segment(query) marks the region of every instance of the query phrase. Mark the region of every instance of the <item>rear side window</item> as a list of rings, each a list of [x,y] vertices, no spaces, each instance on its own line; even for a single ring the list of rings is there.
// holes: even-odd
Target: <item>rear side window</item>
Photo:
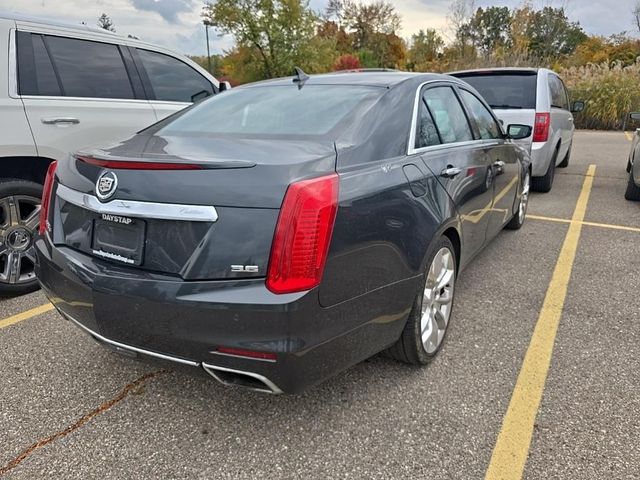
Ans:
[[[46,50],[43,39],[41,35],[34,35],[24,32],[18,32],[17,37],[18,61],[19,94],[25,95],[60,96],[61,92],[50,58]]]
[[[52,58],[60,80],[64,97],[82,97],[124,99],[133,99],[134,95],[130,80],[118,46],[113,44],[51,36],[45,36],[45,43]]]
[[[537,74],[534,72],[527,72],[519,73],[492,73],[460,74],[455,76],[468,83],[478,91],[485,100],[492,108],[505,109],[536,109]]]
[[[569,108],[569,104],[565,88],[563,83],[557,76],[553,75],[549,75],[549,86],[551,94],[551,106],[555,108],[565,109],[568,110]]]
[[[499,126],[490,112],[474,94],[460,88],[461,95],[471,114],[474,119],[479,131],[481,139],[497,139],[502,137]]]
[[[452,88],[448,87],[437,87],[428,89],[423,92],[423,99],[432,115],[441,138],[442,143],[453,143],[473,140],[473,136],[467,119],[462,106],[459,101]]]
[[[440,138],[433,118],[423,98],[420,107],[419,114],[416,137],[415,148],[421,148],[440,144]]]
[[[268,137],[289,137],[301,135],[310,136],[320,136],[329,133],[342,119],[369,99],[374,100],[386,90],[377,87],[342,85],[306,85],[301,90],[292,84],[284,86],[262,86],[237,88],[211,98],[185,111],[162,126],[159,133],[169,135],[189,135],[234,134],[241,136],[249,136],[258,135]]]
[[[188,65],[170,56],[155,52],[139,49],[138,54],[147,74],[156,99],[161,101],[192,102],[213,94],[213,87],[209,81]]]

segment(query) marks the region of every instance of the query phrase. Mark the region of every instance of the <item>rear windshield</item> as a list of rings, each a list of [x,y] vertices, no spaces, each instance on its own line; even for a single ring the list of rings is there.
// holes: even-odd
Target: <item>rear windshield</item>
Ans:
[[[283,135],[326,135],[347,115],[366,99],[375,98],[385,90],[377,87],[334,85],[307,85],[300,89],[293,85],[240,88],[216,95],[178,116],[160,129],[158,133],[166,135],[193,134]]]
[[[455,75],[459,78],[467,82],[478,91],[492,108],[503,109],[535,109],[536,105],[536,97],[537,75],[534,73],[514,73],[510,74],[496,73],[483,73],[479,74],[467,74]]]

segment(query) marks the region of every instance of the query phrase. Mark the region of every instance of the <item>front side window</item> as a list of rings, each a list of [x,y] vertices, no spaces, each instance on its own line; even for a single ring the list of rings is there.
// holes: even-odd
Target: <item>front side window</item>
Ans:
[[[471,113],[471,114],[475,121],[482,139],[497,139],[502,137],[499,126],[490,112],[475,95],[468,91],[461,89],[461,96]]]
[[[45,41],[59,77],[64,96],[73,97],[107,98],[114,99],[134,99],[134,94],[124,62],[119,49],[117,45],[105,43],[54,36],[45,36]]]
[[[191,67],[181,61],[170,56],[155,52],[138,49],[138,55],[148,75],[156,100],[183,102],[191,103],[197,100],[213,94],[213,88],[210,82]]]
[[[423,94],[423,98],[433,116],[433,118],[439,132],[442,143],[451,143],[469,141],[474,139],[467,119],[463,109],[456,95],[451,87],[436,87],[425,90]]]

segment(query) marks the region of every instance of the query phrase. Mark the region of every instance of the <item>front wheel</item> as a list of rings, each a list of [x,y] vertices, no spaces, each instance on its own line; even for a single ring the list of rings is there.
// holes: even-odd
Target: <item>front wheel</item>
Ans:
[[[42,190],[42,186],[33,182],[21,180],[0,180],[0,295],[12,295],[28,293],[37,289],[38,285],[35,273],[35,252],[33,244],[35,235],[38,230]]]
[[[388,351],[393,358],[410,364],[421,365],[430,362],[437,354],[442,346],[448,327],[453,305],[456,274],[456,261],[455,250],[450,240],[446,237],[442,237],[436,245],[427,262],[428,268],[415,299],[405,327],[400,338]]]
[[[517,230],[521,228],[525,221],[528,204],[529,193],[530,189],[530,175],[529,171],[526,171],[523,181],[521,195],[517,211],[505,228],[512,230]]]

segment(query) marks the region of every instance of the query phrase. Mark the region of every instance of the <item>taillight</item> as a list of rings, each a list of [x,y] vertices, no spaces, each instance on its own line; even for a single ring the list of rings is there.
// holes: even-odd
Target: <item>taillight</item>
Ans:
[[[546,142],[548,139],[550,123],[550,113],[536,113],[535,117],[533,137],[533,142]]]
[[[281,294],[308,290],[318,285],[321,280],[331,239],[337,209],[339,180],[336,174],[326,176],[294,183],[290,185],[286,193],[277,223],[270,257],[266,283],[267,288],[274,293]]]
[[[113,160],[106,160],[89,157],[77,156],[76,159],[85,163],[109,169],[138,170],[202,170],[204,166],[197,164],[186,163],[180,162],[165,162],[143,161]]]
[[[44,182],[41,204],[39,226],[39,234],[43,236],[47,228],[47,224],[49,216],[49,210],[51,201],[51,197],[54,178],[57,167],[57,161],[50,162]]]
[[[256,359],[272,361],[277,361],[277,354],[272,352],[257,351],[237,348],[229,347],[218,347],[216,351],[223,354]]]

